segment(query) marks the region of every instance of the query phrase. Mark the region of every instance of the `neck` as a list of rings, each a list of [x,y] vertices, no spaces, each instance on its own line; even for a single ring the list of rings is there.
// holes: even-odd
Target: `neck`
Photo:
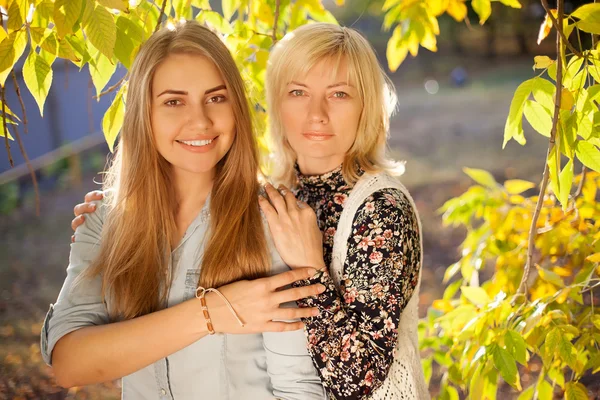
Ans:
[[[185,210],[200,210],[204,204],[208,195],[212,188],[215,174],[215,170],[213,169],[204,173],[192,173],[187,171],[175,170],[173,172],[174,185],[175,189],[178,207],[180,211]]]
[[[318,175],[322,175],[331,171],[337,168],[343,162],[343,158],[336,157],[326,158],[311,158],[300,155],[298,155],[297,161],[299,169],[302,174],[306,176]]]

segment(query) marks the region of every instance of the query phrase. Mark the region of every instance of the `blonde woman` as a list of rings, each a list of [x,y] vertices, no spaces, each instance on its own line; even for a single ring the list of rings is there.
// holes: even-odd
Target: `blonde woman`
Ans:
[[[270,56],[267,73],[267,92],[271,134],[276,145],[275,179],[283,184],[280,189],[284,197],[271,187],[267,190],[271,201],[261,200],[261,206],[267,217],[276,246],[284,260],[289,266],[322,265],[323,274],[304,283],[321,282],[328,289],[315,299],[299,300],[301,307],[319,307],[321,314],[304,319],[310,354],[332,399],[424,399],[429,398],[420,362],[417,338],[419,280],[422,263],[422,237],[417,211],[407,191],[397,179],[397,166],[385,157],[390,112],[393,106],[393,86],[382,70],[369,43],[357,31],[331,24],[310,24],[293,31],[276,45]],[[314,222],[302,212],[293,193],[315,210],[322,235],[314,229]],[[317,245],[322,238],[322,249]]]
[[[77,239],[72,245],[67,277],[57,300],[48,313],[42,331],[42,353],[62,387],[77,386],[123,378],[123,399],[323,399],[325,394],[310,358],[298,318],[316,315],[316,310],[285,307],[279,305],[321,293],[322,285],[277,290],[317,272],[308,268],[288,271],[266,237],[258,204],[257,155],[242,79],[229,52],[217,36],[197,23],[189,22],[156,32],[142,47],[130,71],[126,113],[116,156],[107,176],[105,198],[76,231]]]

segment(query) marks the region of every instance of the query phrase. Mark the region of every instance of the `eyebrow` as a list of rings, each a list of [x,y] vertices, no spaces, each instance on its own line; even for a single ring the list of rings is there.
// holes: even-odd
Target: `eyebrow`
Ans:
[[[347,86],[354,87],[354,86],[346,82],[340,82],[327,86],[328,89],[331,88],[343,86]],[[293,81],[292,81],[288,84],[291,84],[299,86],[308,88],[309,87],[305,84],[299,82]]]
[[[188,92],[183,90],[178,90],[168,89],[157,95],[157,98],[161,96],[166,94],[183,95],[188,95]],[[227,88],[225,84],[223,84],[206,90],[204,94],[209,94],[217,91],[222,90]]]

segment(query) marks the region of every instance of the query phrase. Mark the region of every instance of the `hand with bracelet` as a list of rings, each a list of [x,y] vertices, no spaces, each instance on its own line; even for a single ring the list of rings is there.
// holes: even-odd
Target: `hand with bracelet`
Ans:
[[[281,304],[298,300],[319,294],[324,290],[324,286],[319,284],[298,288],[281,289],[297,281],[311,278],[317,271],[313,268],[302,268],[259,279],[238,281],[218,288],[220,292],[228,301],[239,318],[244,323],[241,327],[235,315],[228,307],[227,303],[214,292],[209,292],[204,295],[213,328],[216,333],[244,334],[249,333],[290,331],[302,329],[303,325],[302,321],[284,322],[284,320],[297,320],[301,318],[317,315],[317,308],[281,308]],[[93,191],[86,194],[84,203],[77,204],[74,208],[75,217],[72,222],[73,231],[85,222],[85,215],[96,211],[96,202],[103,199],[103,191]],[[189,301],[197,301],[200,308],[199,298]],[[72,243],[77,239],[72,235]],[[204,318],[201,311],[200,318]]]

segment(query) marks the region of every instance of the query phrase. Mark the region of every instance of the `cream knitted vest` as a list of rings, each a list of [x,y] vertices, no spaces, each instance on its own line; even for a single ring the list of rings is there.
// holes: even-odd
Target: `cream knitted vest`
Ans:
[[[424,377],[419,355],[418,338],[418,312],[419,290],[421,278],[421,268],[419,274],[419,280],[411,298],[402,313],[398,329],[398,341],[394,353],[394,359],[383,385],[372,394],[370,399],[377,400],[426,400],[430,398]],[[352,228],[352,223],[360,205],[373,193],[379,190],[387,188],[394,188],[400,190],[409,200],[415,212],[418,223],[421,247],[421,258],[420,263],[422,268],[423,249],[421,225],[414,202],[405,187],[396,179],[385,173],[379,173],[374,175],[364,174],[355,185],[345,203],[337,228],[334,239],[331,269],[331,275],[338,289],[343,275],[343,268],[347,253],[347,244]]]

